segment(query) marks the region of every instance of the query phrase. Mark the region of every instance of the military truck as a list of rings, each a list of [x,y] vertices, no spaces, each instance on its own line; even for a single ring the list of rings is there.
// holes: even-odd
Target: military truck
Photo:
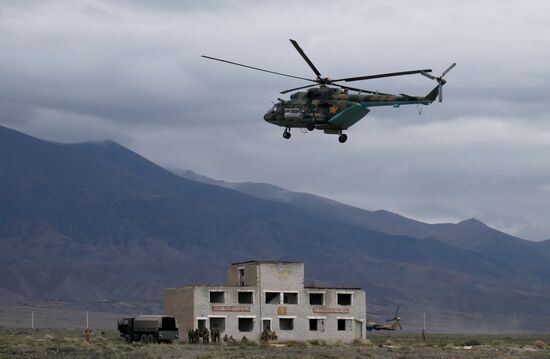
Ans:
[[[164,342],[171,343],[178,338],[178,329],[175,317],[162,315],[140,315],[140,316],[129,318],[122,318],[118,320],[117,326],[121,336],[127,343],[131,343],[135,341],[139,341],[142,343],[157,343]]]

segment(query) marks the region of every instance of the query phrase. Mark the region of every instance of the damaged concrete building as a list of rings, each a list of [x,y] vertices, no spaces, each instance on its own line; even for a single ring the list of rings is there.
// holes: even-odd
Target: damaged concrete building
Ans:
[[[360,288],[336,288],[304,287],[304,264],[300,262],[276,261],[249,261],[232,264],[228,270],[227,286],[209,285],[200,285],[165,289],[164,294],[165,314],[176,316],[182,340],[186,340],[188,329],[219,329],[221,336],[228,335],[239,341],[244,336],[251,340],[260,340],[263,330],[275,331],[279,341],[305,341],[309,340],[342,341],[347,342],[365,337],[366,299],[365,291]]]

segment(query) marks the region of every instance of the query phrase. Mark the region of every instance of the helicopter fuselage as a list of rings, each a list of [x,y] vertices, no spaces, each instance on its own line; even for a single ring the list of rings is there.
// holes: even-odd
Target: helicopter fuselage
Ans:
[[[430,104],[433,100],[431,96],[383,95],[354,93],[350,94],[345,90],[323,86],[311,89],[306,92],[297,92],[292,94],[289,100],[279,100],[264,116],[264,120],[275,125],[287,128],[302,128],[323,130],[327,133],[338,134],[347,129],[368,114],[370,107],[379,106],[390,106],[397,107],[410,104]]]

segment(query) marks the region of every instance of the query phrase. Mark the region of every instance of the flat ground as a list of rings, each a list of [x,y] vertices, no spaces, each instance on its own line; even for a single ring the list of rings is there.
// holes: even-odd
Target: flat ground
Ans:
[[[324,359],[394,358],[550,358],[550,334],[544,335],[429,335],[426,341],[422,341],[419,335],[393,333],[369,335],[369,340],[350,344],[339,344],[327,345],[322,342],[255,344],[257,343],[228,345],[224,344],[195,345],[183,344],[124,344],[115,331],[95,331],[90,344],[85,341],[80,330],[56,329],[41,329],[36,331],[2,328],[0,332],[0,358],[131,358],[211,358],[279,358],[283,359],[298,358]]]

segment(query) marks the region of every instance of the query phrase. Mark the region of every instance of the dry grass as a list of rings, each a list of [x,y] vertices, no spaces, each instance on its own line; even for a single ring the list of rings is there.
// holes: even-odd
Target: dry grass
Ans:
[[[422,341],[419,335],[390,333],[369,335],[369,339],[350,343],[339,343],[329,344],[323,341],[312,341],[305,343],[294,342],[269,345],[256,343],[229,345],[152,344],[148,345],[136,344],[128,345],[122,342],[115,331],[96,331],[90,343],[86,342],[80,330],[40,330],[36,332],[25,330],[0,329],[0,357],[19,358],[195,358],[209,359],[228,358],[273,358],[288,359],[295,358],[318,359],[400,358],[550,358],[550,335],[429,335],[426,341]]]

